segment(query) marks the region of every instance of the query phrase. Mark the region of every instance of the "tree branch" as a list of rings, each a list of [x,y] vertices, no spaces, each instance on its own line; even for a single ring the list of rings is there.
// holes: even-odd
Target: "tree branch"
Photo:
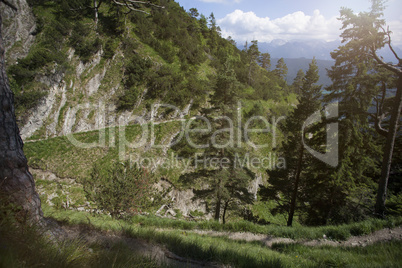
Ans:
[[[399,75],[402,74],[402,70],[399,68],[391,64],[389,64],[387,63],[376,54],[375,46],[371,47],[371,53],[374,58],[377,62],[378,64],[391,71]]]
[[[134,8],[134,7],[131,3],[127,3],[125,0],[124,3],[121,3],[115,0],[113,0],[114,3],[118,5],[127,7],[130,11],[141,12],[149,15],[149,13],[140,9],[138,9]]]
[[[385,137],[387,137],[388,133],[388,131],[384,129],[381,125],[384,118],[385,118],[384,113],[383,115],[376,117],[378,116],[370,115],[374,118],[375,122],[374,126],[376,131],[381,135]]]
[[[401,58],[399,58],[397,54],[393,48],[391,44],[391,38],[390,34],[391,32],[389,30],[389,25],[386,32],[383,27],[381,27],[384,33],[388,36],[388,40],[387,43],[390,49],[398,61],[399,65],[402,65],[402,61]]]
[[[4,3],[5,4],[11,8],[15,11],[18,11],[17,7],[12,4],[6,0],[0,0],[0,2]]]
[[[386,137],[388,135],[388,131],[386,129],[382,128],[382,121],[386,118],[386,114],[383,112],[383,108],[386,94],[386,84],[384,83],[382,83],[382,92],[381,101],[378,100],[378,98],[376,98],[376,115],[370,114],[369,112],[369,116],[371,116],[374,120],[375,121],[374,126],[376,131],[381,135]]]
[[[143,10],[139,9],[134,6],[134,4],[142,4],[149,5],[155,7],[161,8],[165,8],[164,6],[160,6],[149,2],[142,1],[128,0],[123,0],[122,2],[116,1],[118,0],[113,0],[114,3],[118,5],[127,7],[130,11],[141,12],[149,15],[149,13]]]
[[[165,8],[164,6],[160,6],[149,2],[142,1],[128,0],[124,0],[124,2],[135,3],[141,4],[145,4],[156,7],[161,8]]]

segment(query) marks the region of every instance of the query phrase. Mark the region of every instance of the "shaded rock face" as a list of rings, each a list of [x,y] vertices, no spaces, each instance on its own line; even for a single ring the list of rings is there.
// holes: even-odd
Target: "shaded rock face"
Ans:
[[[172,209],[176,209],[182,212],[183,216],[189,216],[191,213],[191,211],[199,211],[205,214],[205,219],[211,219],[212,215],[207,212],[206,205],[200,200],[194,200],[194,194],[192,189],[182,190],[176,189],[173,184],[165,180],[161,180],[157,183],[156,188],[161,192],[170,189],[167,195],[170,201],[169,205]]]
[[[35,190],[35,185],[32,175],[28,172],[27,160],[23,152],[23,143],[19,134],[19,130],[16,121],[13,97],[9,84],[5,69],[4,48],[1,32],[1,25],[0,27],[0,196],[2,204],[5,202],[10,202],[22,208],[18,214],[23,220],[34,221],[39,221],[43,216],[40,206],[40,200],[38,195]],[[1,9],[9,8],[2,5]],[[1,14],[0,16],[0,26],[1,24]]]
[[[6,64],[9,65],[15,64],[19,58],[24,58],[28,53],[31,46],[34,42],[35,38],[34,34],[36,27],[35,19],[31,9],[26,1],[27,0],[7,0],[13,5],[18,8],[17,12],[1,3],[0,6],[0,14],[3,20],[2,27],[3,44],[6,52]]]

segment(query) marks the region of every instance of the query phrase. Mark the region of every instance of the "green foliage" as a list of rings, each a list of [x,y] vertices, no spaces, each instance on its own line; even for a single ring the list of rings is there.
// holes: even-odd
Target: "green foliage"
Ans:
[[[385,29],[385,20],[382,18],[383,14],[385,1],[379,0],[373,0],[370,12],[355,13],[349,8],[341,8],[341,20],[343,24],[341,37],[344,44],[331,54],[336,64],[327,72],[333,83],[328,89],[329,93],[327,101],[339,100],[342,106],[342,115],[351,130],[345,139],[352,144],[343,150],[343,168],[342,172],[352,174],[359,172],[354,178],[357,182],[372,185],[374,181],[379,181],[375,209],[375,213],[381,217],[386,211],[386,197],[387,187],[390,176],[391,165],[394,148],[394,142],[397,136],[401,102],[400,95],[402,91],[401,85],[396,83],[397,80],[401,81],[400,66],[385,63],[376,53],[387,44],[392,49],[390,31]],[[377,148],[378,144],[383,144],[384,152],[381,160],[377,157],[382,153]],[[380,176],[378,170],[379,162],[382,162]],[[386,141],[378,137],[378,134],[387,137]],[[389,133],[382,128],[388,124]],[[392,93],[392,89],[397,87],[397,93]],[[353,135],[353,142],[347,139]],[[371,176],[372,182],[366,178]],[[390,99],[395,100],[390,105]],[[369,53],[362,53],[362,51],[369,51]],[[377,134],[373,132],[373,128],[376,130]],[[363,151],[368,151],[364,155]],[[374,177],[379,176],[379,180]]]
[[[311,191],[314,186],[314,182],[317,178],[313,168],[318,161],[306,152],[302,143],[302,137],[306,137],[310,133],[314,134],[316,137],[320,137],[320,133],[316,130],[303,130],[303,124],[307,118],[315,112],[320,110],[321,86],[315,85],[318,81],[318,68],[314,59],[304,77],[300,89],[299,104],[286,120],[282,128],[283,133],[288,137],[283,145],[282,152],[286,160],[286,169],[276,169],[267,171],[270,177],[268,186],[262,188],[260,191],[265,200],[276,200],[279,205],[273,212],[288,212],[288,225],[292,225],[293,217],[297,206],[296,202],[313,204],[313,196],[309,196],[308,198],[298,201],[299,196],[306,196],[310,191],[314,194],[318,195],[317,191]],[[318,142],[322,142],[322,139],[316,138]],[[301,188],[306,192],[299,193]],[[310,180],[310,177],[315,178]]]
[[[331,230],[338,234],[341,238],[346,236],[340,234],[344,231],[333,231],[337,229],[347,229],[351,226],[307,227],[296,227],[292,228],[272,225],[266,226],[260,226],[245,222],[239,222],[235,224],[219,225],[215,221],[201,222],[186,222],[182,220],[173,220],[153,217],[137,216],[133,217],[131,221],[114,220],[102,215],[93,216],[83,212],[65,211],[56,212],[45,209],[45,215],[58,219],[62,219],[69,224],[79,224],[88,226],[88,219],[90,223],[89,227],[122,233],[126,236],[144,239],[163,245],[171,251],[180,256],[197,260],[215,262],[238,267],[325,267],[329,266],[372,267],[398,267],[400,260],[400,255],[402,245],[398,240],[385,243],[378,243],[364,247],[305,246],[298,243],[284,244],[275,243],[270,249],[260,242],[249,242],[221,237],[201,235],[189,231],[189,229],[222,230],[238,230],[260,232],[264,228],[266,234],[282,237],[300,238],[303,242],[307,239],[318,239]],[[180,228],[181,230],[164,229],[159,231],[155,228],[150,228],[147,226]],[[387,225],[387,221],[377,220],[376,228]],[[398,219],[399,225],[402,219]]]
[[[117,48],[119,44],[116,40],[112,39],[107,39],[106,43],[105,41],[103,57],[106,59],[112,59],[116,52]]]
[[[233,66],[235,59],[232,55],[228,55],[217,76],[213,94],[210,101],[212,107],[201,109],[201,115],[212,123],[210,127],[211,131],[201,134],[189,135],[194,144],[178,144],[173,149],[177,150],[180,155],[187,156],[193,153],[199,153],[198,158],[205,160],[203,164],[192,163],[193,171],[184,174],[179,178],[185,185],[192,185],[196,182],[200,182],[202,186],[198,189],[194,189],[195,197],[202,200],[210,200],[209,205],[214,207],[215,220],[222,218],[223,224],[226,221],[227,211],[239,212],[245,204],[250,204],[254,201],[252,195],[247,188],[255,174],[246,167],[236,167],[235,156],[245,154],[244,150],[236,150],[233,144],[229,144],[233,141],[228,132],[221,130],[229,127],[226,120],[221,117],[225,116],[231,118],[235,114],[237,102],[239,99],[239,82],[237,81]],[[219,164],[215,165],[211,165],[207,159],[217,159],[220,161],[224,159],[232,159],[225,165]],[[206,127],[201,122],[193,121],[192,127],[196,126],[200,128]],[[220,130],[220,135],[214,135],[214,133]],[[201,144],[207,146],[197,146]],[[217,119],[220,115],[221,119]]]
[[[30,87],[25,90],[21,90],[13,78],[10,78],[10,87],[14,94],[14,101],[17,115],[22,115],[23,112],[36,107],[41,100],[48,95],[47,89],[46,85],[39,83],[32,83]]]
[[[51,76],[55,73],[59,73],[63,72],[67,69],[66,62],[67,57],[63,50],[63,45],[68,36],[72,26],[71,21],[66,18],[61,14],[54,13],[39,6],[33,9],[37,19],[37,27],[35,32],[36,38],[35,43],[31,48],[28,54],[25,58],[19,58],[17,64],[8,67],[7,73],[11,82],[11,87],[15,95],[15,99],[17,108],[17,115],[24,115],[26,111],[37,106],[43,97],[47,95],[47,87],[39,83],[35,78],[39,73]]]
[[[119,162],[112,163],[109,167],[98,164],[95,164],[92,172],[90,178],[85,179],[83,183],[85,192],[88,200],[95,202],[99,209],[107,211],[114,218],[122,216],[123,213],[131,214],[140,211],[148,206],[150,202],[150,193],[152,189],[152,185],[153,181],[152,176],[149,172],[127,161],[123,163]]]
[[[139,54],[134,54],[129,58],[127,63],[125,66],[125,77],[126,77],[124,82],[125,86],[127,89],[140,85],[145,81],[147,72],[152,65],[152,63],[149,59],[145,59],[138,55]]]
[[[125,39],[123,43],[123,47],[126,55],[127,55],[127,59],[124,66],[124,91],[123,95],[119,97],[118,109],[123,110],[133,109],[139,98],[141,96],[140,87],[142,85],[148,80],[147,77],[151,74],[149,74],[152,63],[149,59],[143,59],[140,55],[136,54],[134,50],[138,45],[130,39]]]
[[[99,37],[92,38],[88,38],[91,32],[90,28],[89,28],[80,21],[78,21],[74,26],[69,42],[70,46],[74,48],[76,53],[85,64],[100,48],[102,43]]]
[[[274,71],[275,75],[284,79],[285,79],[288,71],[288,69],[285,63],[283,58],[280,58],[277,62],[276,67]]]
[[[97,242],[88,243],[81,239],[63,239],[52,232],[60,231],[55,229],[44,232],[43,227],[25,223],[16,224],[13,213],[6,211],[3,206],[0,210],[0,237],[2,238],[0,244],[0,267],[59,267],[63,268],[96,267],[160,267],[155,259],[142,256],[133,250],[126,244],[114,242],[106,247],[103,243]],[[5,218],[3,213],[7,213]],[[60,228],[57,224],[56,228]]]

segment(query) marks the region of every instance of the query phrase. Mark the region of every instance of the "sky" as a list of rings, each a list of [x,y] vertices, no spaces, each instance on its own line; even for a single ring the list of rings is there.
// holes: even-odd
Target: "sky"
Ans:
[[[341,22],[338,20],[340,7],[345,7],[350,8],[356,13],[363,11],[368,11],[371,5],[371,0],[177,0],[177,2],[187,10],[194,7],[202,14],[208,17],[213,12],[222,31],[223,37],[231,36],[237,43],[256,39],[260,42],[269,42],[275,39],[281,39],[286,41],[295,40],[308,40],[315,39],[327,41],[339,40]],[[385,5],[384,17],[392,32],[392,43],[398,47],[402,47],[402,0],[388,0]]]

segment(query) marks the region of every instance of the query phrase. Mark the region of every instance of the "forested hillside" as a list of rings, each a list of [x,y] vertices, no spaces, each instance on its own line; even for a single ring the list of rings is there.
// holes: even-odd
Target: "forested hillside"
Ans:
[[[318,84],[319,77],[317,61],[313,60],[307,72],[299,71],[292,84],[285,82],[288,69],[283,59],[271,63],[270,55],[259,51],[256,39],[241,50],[237,49],[233,40],[222,38],[213,14],[206,16],[193,9],[187,12],[175,1],[160,1],[122,6],[112,2],[68,1],[29,1],[35,18],[34,42],[27,55],[8,67],[11,87],[15,94],[16,106],[23,138],[33,140],[24,146],[31,167],[38,170],[49,171],[60,177],[74,179],[81,183],[87,181],[95,167],[103,169],[112,165],[116,158],[147,160],[159,157],[159,164],[147,165],[156,175],[153,179],[157,182],[162,178],[178,189],[193,189],[193,200],[206,204],[202,212],[214,214],[215,219],[225,219],[227,210],[231,210],[234,217],[240,216],[248,219],[281,222],[275,214],[287,216],[296,212],[299,223],[313,224],[338,223],[364,219],[370,215],[374,200],[380,168],[380,154],[383,141],[370,127],[369,118],[354,121],[353,128],[348,127],[348,120],[340,121],[339,150],[339,164],[336,168],[326,165],[316,158],[291,160],[298,152],[291,152],[300,145],[291,145],[300,134],[304,120],[325,105],[321,94],[324,88]],[[190,134],[190,141],[207,144],[211,141],[219,142],[218,146],[210,146],[208,150],[192,146],[187,138],[178,140],[183,134],[183,121],[195,115],[215,122],[209,126],[209,134]],[[234,160],[226,167],[198,167],[195,155],[200,158],[235,159],[242,163],[269,157],[270,166],[254,165],[236,169]],[[398,182],[391,177],[389,202],[392,213],[400,213]],[[139,123],[151,124],[154,134],[143,144],[150,144],[134,148],[127,145],[142,137]],[[325,141],[325,126],[317,125],[308,144],[319,151]],[[160,167],[170,157],[181,160],[179,166]],[[194,123],[185,125],[191,128],[205,128],[202,121],[192,119]],[[56,196],[60,204],[67,202],[68,191]],[[370,109],[377,92],[367,97],[366,109]],[[17,41],[9,50],[8,55],[18,53],[19,45]],[[283,158],[287,166],[286,172],[276,169]],[[326,90],[333,91],[339,77],[332,75],[334,84]],[[81,206],[86,203],[83,191],[77,204]],[[296,184],[292,177],[297,173],[303,186]],[[254,130],[243,135],[244,129],[251,127],[264,130]],[[264,185],[261,197],[257,194],[258,184]],[[392,166],[392,174],[399,176],[398,166]],[[294,186],[301,200],[296,203]],[[72,139],[80,144],[91,144],[81,149]],[[227,131],[228,127],[242,132]],[[353,100],[345,98],[345,105]],[[223,118],[234,119],[234,123]],[[303,165],[308,169],[299,170]]]
[[[401,242],[402,232],[401,137],[402,81],[401,64],[386,63],[377,52],[386,47],[400,61],[393,47],[389,30],[382,19],[383,1],[373,0],[370,12],[356,13],[347,8],[341,8],[340,19],[343,24],[342,44],[330,54],[333,61],[326,74],[332,80],[324,85],[320,83],[319,59],[308,60],[308,68],[295,70],[288,67],[284,58],[272,60],[269,52],[260,52],[258,40],[254,40],[239,49],[232,38],[223,38],[214,14],[200,14],[197,9],[184,10],[176,1],[95,0],[51,1],[0,0],[7,73],[1,72],[1,94],[0,112],[14,119],[12,100],[14,96],[16,118],[24,145],[24,151],[42,204],[36,207],[39,226],[33,226],[23,204],[9,202],[8,193],[12,187],[31,189],[32,197],[12,192],[20,200],[39,203],[23,154],[19,155],[17,169],[25,171],[33,187],[18,179],[18,172],[0,177],[0,266],[133,267],[156,267],[164,264],[158,256],[193,265],[214,266],[218,263],[235,267],[310,267],[343,266],[364,267],[368,265],[397,267],[400,262]],[[19,146],[5,142],[12,124],[17,143],[22,146],[14,120],[0,118],[0,143],[5,149],[0,156],[0,175],[14,162],[4,156]],[[285,81],[290,71],[295,77],[290,81]],[[3,42],[0,51],[3,66]]]
[[[319,84],[320,75],[317,60],[312,60],[306,72],[299,70],[291,84],[285,80],[289,71],[283,58],[271,63],[270,53],[259,52],[258,40],[254,40],[239,50],[233,39],[223,39],[213,13],[206,16],[193,9],[186,11],[175,1],[126,2],[77,0],[73,1],[28,1],[34,19],[29,50],[22,46],[22,41],[11,44],[7,53],[9,82],[15,95],[16,110],[29,164],[35,174],[43,203],[58,207],[89,210],[98,209],[105,210],[115,218],[133,211],[190,216],[199,215],[225,222],[242,218],[246,220],[263,223],[320,225],[345,223],[367,219],[372,216],[382,170],[383,152],[398,152],[401,145],[400,135],[396,135],[392,146],[381,135],[398,129],[388,116],[396,102],[394,95],[384,94],[396,86],[397,75],[377,67],[373,55],[351,60],[342,56],[347,53],[354,57],[354,46],[346,44],[331,54],[336,64],[327,72],[332,82],[327,88]],[[401,215],[400,153],[394,153],[387,178],[387,215]],[[135,194],[128,195],[124,202],[122,189],[134,189],[144,184]],[[12,25],[14,15],[8,15],[4,25]],[[121,181],[129,172],[135,180]],[[46,180],[50,177],[56,177],[57,185]],[[326,158],[336,151],[336,160]],[[379,16],[367,15],[374,23]],[[318,116],[313,123],[308,123],[312,115]],[[126,161],[135,162],[134,170]],[[352,38],[346,30],[343,38]],[[345,8],[343,17],[351,16]],[[112,188],[99,191],[102,186]],[[122,183],[118,188],[114,188],[117,182]]]
[[[194,115],[215,117],[226,115],[234,120],[238,117],[242,126],[253,116],[264,116],[271,129],[266,134],[250,133],[251,141],[256,144],[267,143],[264,148],[256,150],[246,144],[246,139],[238,138],[248,148],[231,156],[241,155],[241,162],[250,157],[269,157],[271,162],[248,169],[249,177],[243,179],[242,191],[254,197],[245,199],[229,209],[236,215],[243,215],[244,205],[251,204],[257,195],[258,185],[266,180],[265,168],[275,166],[276,161],[271,141],[280,144],[281,134],[276,126],[278,118],[287,114],[297,102],[296,95],[284,80],[283,70],[271,71],[269,55],[258,52],[258,41],[253,41],[247,49],[241,51],[236,48],[233,41],[221,37],[213,14],[207,17],[193,10],[187,13],[174,1],[164,1],[138,6],[143,12],[135,12],[111,2],[102,2],[95,13],[93,3],[79,2],[36,1],[29,3],[35,16],[36,28],[32,34],[35,40],[27,56],[8,66],[11,87],[14,92],[22,136],[27,141],[25,148],[29,163],[34,173],[50,172],[62,178],[71,178],[83,183],[91,173],[94,166],[101,163],[105,169],[124,154],[125,158],[145,159],[158,157],[157,164],[148,166],[155,173],[155,183],[162,178],[173,184],[175,189],[190,190],[188,199],[177,201],[177,205],[187,215],[191,209],[209,213],[208,206],[190,206],[193,186],[188,186],[181,177],[185,172],[179,167],[164,168],[160,163],[170,158],[181,157],[182,151],[168,147],[182,127],[181,120]],[[81,194],[75,195],[63,190],[55,196],[51,187],[42,191],[44,200],[60,206],[73,196],[69,202],[79,207],[85,206],[86,202],[83,190],[77,189]],[[138,123],[151,122],[155,134],[146,141],[166,147],[146,146],[135,149],[125,146],[126,141],[133,142],[141,133]],[[8,51],[9,63],[20,47],[17,41]],[[256,120],[250,126],[262,128],[267,127],[266,123]],[[106,140],[84,148],[79,147],[72,139],[82,144]],[[224,126],[226,122],[218,122],[217,129]],[[212,199],[206,203],[212,205],[216,200]],[[239,107],[239,113],[230,112]],[[196,183],[200,188],[206,182]],[[232,202],[227,196],[227,206]],[[224,188],[229,188],[230,180]],[[154,105],[171,105],[159,107]],[[230,96],[230,100],[222,96]],[[205,197],[198,200],[204,202]]]

